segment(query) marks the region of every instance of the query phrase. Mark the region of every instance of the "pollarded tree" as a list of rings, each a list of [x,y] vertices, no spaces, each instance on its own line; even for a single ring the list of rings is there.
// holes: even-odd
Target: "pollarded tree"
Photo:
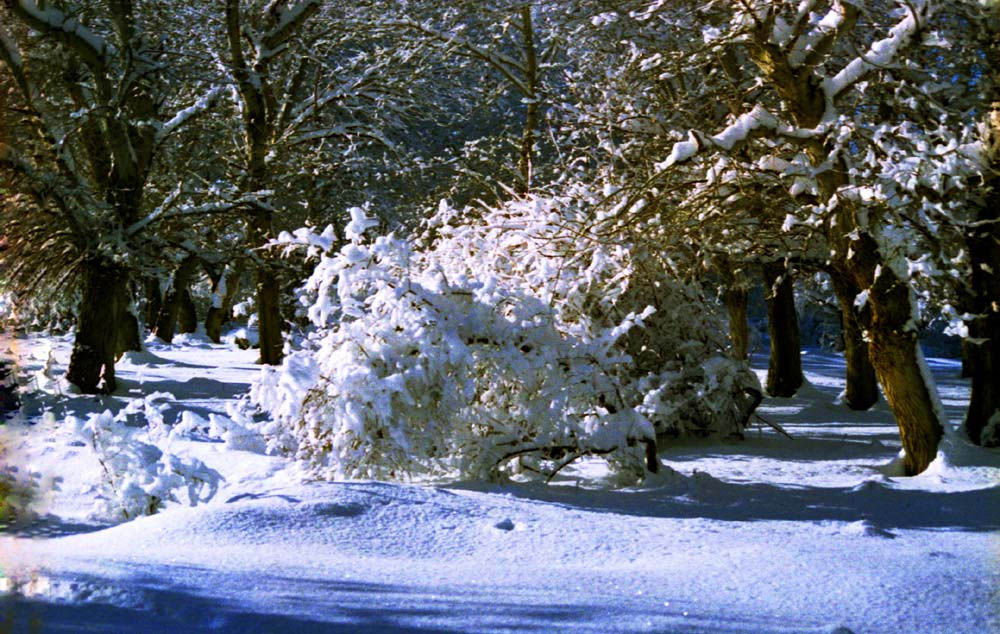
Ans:
[[[137,340],[135,317],[130,314],[130,284],[137,261],[142,261],[142,234],[147,233],[162,201],[147,190],[161,157],[185,124],[210,107],[220,91],[212,88],[194,95],[175,64],[170,39],[197,41],[184,31],[194,23],[184,17],[191,10],[187,4],[149,5],[120,0],[99,4],[36,3],[32,0],[6,0],[0,32],[0,58],[18,90],[3,117],[15,117],[0,148],[0,167],[20,198],[14,213],[4,219],[9,248],[3,256],[21,287],[33,289],[42,281],[54,286],[71,280],[79,282],[81,295],[75,341],[67,378],[85,392],[109,391],[115,388],[114,364],[124,345]]]

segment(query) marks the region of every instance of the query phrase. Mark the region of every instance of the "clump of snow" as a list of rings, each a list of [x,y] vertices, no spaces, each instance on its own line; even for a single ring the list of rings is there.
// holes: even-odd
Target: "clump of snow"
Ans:
[[[193,506],[211,499],[218,490],[220,475],[196,458],[185,459],[173,454],[164,452],[154,445],[140,441],[136,429],[127,427],[123,421],[128,412],[124,410],[117,416],[106,410],[100,413],[88,414],[85,420],[72,416],[67,417],[66,422],[95,453],[102,470],[101,494],[92,516],[113,521],[125,521],[143,515],[151,515],[162,509],[167,502],[180,502],[178,494],[182,492],[188,504]]]

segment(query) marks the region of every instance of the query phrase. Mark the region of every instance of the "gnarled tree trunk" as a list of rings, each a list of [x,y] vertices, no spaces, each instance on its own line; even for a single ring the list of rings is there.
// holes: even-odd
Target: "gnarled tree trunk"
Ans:
[[[859,322],[861,311],[868,311],[867,306],[860,308],[854,305],[860,290],[850,277],[842,274],[832,273],[831,277],[836,297],[841,311],[842,337],[846,368],[846,380],[844,401],[851,410],[867,410],[878,401],[879,391],[875,370],[869,357],[869,346],[864,340],[863,331]]]
[[[116,387],[114,362],[121,350],[123,317],[127,314],[129,300],[127,271],[120,266],[98,258],[92,258],[83,265],[82,284],[82,296],[79,306],[75,340],[66,377],[84,393],[111,393]]]
[[[898,425],[905,454],[905,468],[907,475],[914,475],[923,471],[935,457],[938,444],[943,434],[943,415],[938,402],[935,387],[924,362],[918,344],[913,309],[915,303],[908,281],[898,277],[892,267],[884,264],[876,240],[866,231],[858,231],[850,246],[852,256],[844,262],[854,274],[858,284],[867,288],[870,313],[867,323],[870,341],[869,352],[877,375]]]
[[[766,299],[770,340],[770,356],[766,387],[767,392],[772,396],[787,397],[793,396],[801,386],[803,382],[801,363],[800,336],[791,273],[784,261],[774,261],[764,265],[763,272],[766,289]]]

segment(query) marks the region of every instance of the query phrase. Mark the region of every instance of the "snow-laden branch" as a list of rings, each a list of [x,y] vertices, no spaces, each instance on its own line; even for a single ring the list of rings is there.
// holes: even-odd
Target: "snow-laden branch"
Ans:
[[[158,145],[175,131],[184,125],[192,118],[208,110],[215,102],[223,92],[224,88],[221,86],[216,86],[190,106],[179,111],[170,119],[162,124],[157,131],[155,140]]]
[[[802,67],[811,68],[815,67],[829,51],[841,34],[853,28],[857,18],[858,10],[852,3],[836,0],[828,12],[816,25],[813,29],[795,39],[791,50],[788,55],[788,61],[791,68],[798,68]]]
[[[873,43],[865,53],[849,62],[834,77],[824,79],[823,87],[828,103],[845,90],[859,81],[871,71],[887,66],[893,62],[901,50],[911,43],[919,33],[923,25],[937,10],[936,3],[931,0],[912,0],[905,3],[907,10],[907,15],[891,29],[888,36]]]
[[[320,9],[320,0],[304,0],[297,4],[281,11],[277,24],[260,38],[260,47],[257,53],[258,60],[262,61],[280,52],[280,48],[295,32],[301,25]]]
[[[828,127],[825,123],[815,128],[803,128],[790,126],[783,123],[762,105],[757,105],[749,112],[741,115],[721,132],[711,136],[695,130],[689,131],[687,140],[675,143],[667,159],[655,167],[661,170],[686,161],[692,158],[703,149],[713,147],[730,153],[750,139],[766,133],[773,133],[779,136],[794,140],[803,140],[820,137],[827,131]]]
[[[32,0],[16,0],[11,6],[32,28],[54,36],[68,44],[93,71],[98,72],[103,70],[108,45],[105,40],[83,25],[74,17],[68,15],[53,6],[42,8]]]

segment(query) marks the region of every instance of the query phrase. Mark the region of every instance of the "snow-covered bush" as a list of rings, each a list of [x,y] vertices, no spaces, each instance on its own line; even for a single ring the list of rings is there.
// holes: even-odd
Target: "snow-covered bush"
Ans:
[[[738,432],[747,419],[743,389],[757,389],[756,378],[742,365],[723,357],[722,329],[695,286],[679,282],[669,271],[669,261],[634,243],[604,237],[592,217],[596,196],[581,188],[561,197],[518,200],[471,218],[443,203],[422,237],[409,242],[390,235],[364,242],[370,220],[356,208],[346,229],[348,244],[332,254],[333,235],[302,232],[281,237],[286,244],[306,245],[322,255],[313,275],[301,291],[315,332],[276,369],[265,369],[251,391],[251,399],[273,419],[265,428],[272,449],[296,454],[328,477],[395,477],[423,473],[449,473],[472,477],[496,477],[528,455],[539,459],[550,473],[582,455],[606,455],[618,465],[637,466],[645,450],[648,467],[653,468],[656,436]]]
[[[95,511],[95,516],[115,520],[127,520],[156,513],[168,502],[181,502],[178,493],[183,491],[182,497],[191,506],[210,500],[217,492],[221,476],[196,458],[184,459],[138,439],[139,430],[125,425],[124,420],[128,413],[125,409],[117,416],[106,410],[101,413],[88,415],[86,421],[68,416],[67,422],[87,445],[93,449],[102,468],[101,495]]]

